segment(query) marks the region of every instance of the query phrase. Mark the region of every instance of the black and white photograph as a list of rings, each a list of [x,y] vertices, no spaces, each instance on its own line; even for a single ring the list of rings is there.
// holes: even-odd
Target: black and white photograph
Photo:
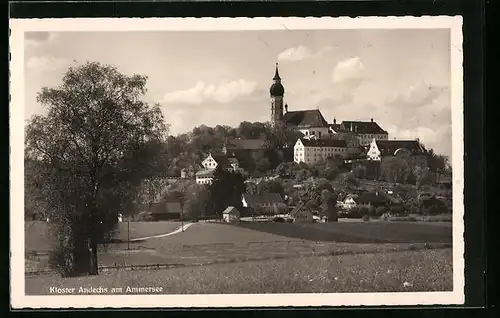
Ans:
[[[11,20],[11,93],[10,116],[11,144],[11,298],[13,308],[119,307],[223,307],[460,304],[464,303],[464,265],[462,17],[439,16],[429,17],[301,18],[25,19]]]

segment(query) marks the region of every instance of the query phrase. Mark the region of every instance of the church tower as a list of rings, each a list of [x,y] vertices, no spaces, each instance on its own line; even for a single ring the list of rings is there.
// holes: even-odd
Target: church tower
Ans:
[[[284,94],[284,88],[282,84],[281,85],[281,80],[278,69],[278,63],[276,63],[276,67],[275,74],[273,79],[274,83],[270,86],[271,110],[271,123],[273,127],[279,129],[283,128],[283,110],[284,104],[283,100]]]

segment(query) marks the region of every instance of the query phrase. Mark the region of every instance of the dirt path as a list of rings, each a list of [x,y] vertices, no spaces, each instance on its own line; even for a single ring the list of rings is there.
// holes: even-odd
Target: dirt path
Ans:
[[[156,238],[160,238],[169,236],[177,234],[182,232],[186,230],[191,226],[195,224],[193,223],[187,223],[171,232],[158,235],[144,237],[136,238],[130,240],[131,242],[136,241],[141,241]]]

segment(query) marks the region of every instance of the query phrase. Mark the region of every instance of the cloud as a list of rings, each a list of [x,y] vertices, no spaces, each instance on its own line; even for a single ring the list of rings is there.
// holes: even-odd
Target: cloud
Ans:
[[[227,103],[232,101],[241,96],[250,96],[256,89],[257,83],[241,79],[235,81],[223,82],[217,85],[209,84],[199,81],[192,88],[166,93],[161,102],[170,104],[174,103],[195,104],[195,105],[200,104],[206,101],[214,101],[220,103]]]
[[[348,84],[353,86],[357,86],[363,81],[365,73],[365,68],[364,64],[359,57],[354,57],[338,62],[334,69],[332,75],[332,79],[333,83],[338,84]]]
[[[26,32],[25,35],[25,44],[31,46],[38,46],[48,42],[52,41],[57,37],[55,32],[36,31],[38,32]]]
[[[310,59],[322,57],[327,53],[333,50],[334,48],[329,46],[323,47],[316,51],[313,50],[305,46],[300,45],[296,47],[289,48],[278,54],[278,61],[284,61],[293,62]]]
[[[434,149],[437,153],[449,156],[451,156],[452,148],[452,135],[451,124],[449,125],[442,125],[438,127],[420,126],[409,129],[405,127],[400,127],[393,125],[389,125],[382,127],[388,131],[390,139],[406,139],[413,140],[418,138],[426,147]]]
[[[40,72],[49,72],[54,71],[67,66],[71,63],[69,60],[64,58],[45,56],[31,56],[26,62],[26,68],[33,71]]]
[[[169,104],[162,107],[167,123],[171,125],[170,134],[184,133],[190,131],[196,126],[204,124],[208,126],[225,125],[236,126],[244,120],[252,122],[259,121],[264,122],[269,120],[269,112],[262,112],[257,110],[264,108],[268,110],[269,101],[265,101],[257,102],[251,98],[244,98],[235,103],[221,104],[214,101],[208,101],[197,107],[197,105],[190,105],[194,107],[188,107],[184,104]]]
[[[395,93],[387,99],[387,105],[392,106],[405,106],[418,107],[427,105],[431,103],[439,97],[448,90],[447,87],[443,87],[431,85],[423,82],[416,85],[411,85],[405,91]]]

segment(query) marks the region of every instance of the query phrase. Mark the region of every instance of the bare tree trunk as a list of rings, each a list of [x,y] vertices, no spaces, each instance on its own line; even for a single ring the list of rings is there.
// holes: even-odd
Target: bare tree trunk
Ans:
[[[90,239],[90,251],[89,274],[92,275],[98,275],[98,263],[97,250],[98,246],[97,242],[95,238]]]
[[[90,254],[89,261],[89,275],[98,275],[98,257],[97,253],[98,243],[97,239],[99,227],[100,223],[97,217],[97,212],[96,201],[98,189],[99,186],[95,178],[95,174],[93,174],[91,178],[92,182],[92,193],[90,211],[90,225],[89,250]]]

